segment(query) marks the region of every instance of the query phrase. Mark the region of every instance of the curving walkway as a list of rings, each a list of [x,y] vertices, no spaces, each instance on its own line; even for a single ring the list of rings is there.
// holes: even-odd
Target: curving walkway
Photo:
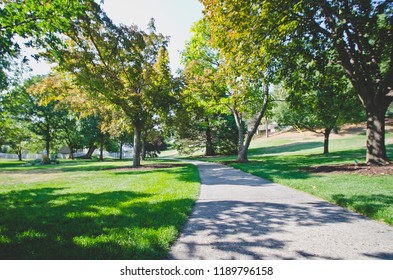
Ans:
[[[198,166],[202,183],[199,198],[196,203],[192,214],[183,229],[181,235],[169,253],[169,259],[194,259],[198,260],[209,259],[267,259],[271,260],[278,259],[393,259],[393,227],[369,219],[315,197],[223,165],[201,162],[192,162]]]

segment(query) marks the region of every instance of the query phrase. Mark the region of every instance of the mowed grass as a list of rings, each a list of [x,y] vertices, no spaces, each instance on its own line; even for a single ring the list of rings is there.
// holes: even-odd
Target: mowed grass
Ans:
[[[197,170],[194,166],[185,164],[173,166],[169,168],[147,169],[125,169],[121,168],[131,165],[130,161],[81,162],[63,162],[59,165],[41,166],[23,166],[19,162],[2,160],[0,164],[0,259],[164,259],[170,247],[178,235],[181,228],[191,211],[199,190],[199,179]]]
[[[249,153],[249,164],[229,163],[234,167],[255,175],[308,193],[362,214],[376,220],[382,221],[393,226],[393,175],[382,174],[375,176],[371,176],[348,173],[312,173],[304,171],[305,167],[322,165],[355,164],[355,160],[361,163],[365,162],[365,135],[355,135],[337,136],[331,140],[330,147],[331,153],[326,156],[322,155],[323,147],[323,139],[319,137],[312,137],[308,135],[303,137],[272,137],[268,139],[261,138],[254,141]],[[393,134],[389,132],[386,137],[388,155],[393,161]],[[216,157],[207,159],[211,161],[228,161],[235,160],[235,157]]]

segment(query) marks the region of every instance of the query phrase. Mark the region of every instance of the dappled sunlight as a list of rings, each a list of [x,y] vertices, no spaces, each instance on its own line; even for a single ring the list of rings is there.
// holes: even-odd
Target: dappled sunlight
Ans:
[[[189,165],[166,169],[130,172],[102,169],[102,165],[87,166],[80,171],[75,170],[71,177],[64,172],[68,167],[60,167],[59,172],[41,169],[35,175],[36,183],[18,182],[10,186],[1,181],[0,204],[0,259],[159,259],[165,257],[166,253],[192,209],[193,204],[198,191],[198,176],[195,167]],[[28,180],[28,174],[24,173],[26,169],[22,168],[21,173],[15,172]],[[84,172],[91,169],[98,168],[100,172]],[[166,184],[156,184],[156,182],[169,182]],[[127,173],[120,177],[116,173]]]
[[[206,259],[219,259],[223,251],[226,258],[235,259],[342,259],[335,251],[336,242],[344,243],[362,242],[349,234],[344,234],[345,230],[353,224],[362,223],[367,220],[326,202],[311,202],[294,204],[258,202],[232,201],[199,201],[196,206],[189,222],[189,226],[183,231],[182,238],[173,252],[177,258]],[[335,225],[336,230],[326,230],[331,225]],[[321,244],[319,236],[323,236],[324,244]],[[195,242],[195,236],[201,237]],[[341,235],[340,241],[336,238]]]
[[[69,202],[54,206],[50,200],[59,195],[53,195],[53,189],[40,189],[34,197],[30,191],[13,192],[9,195],[2,195],[1,199],[12,203],[17,207],[11,208],[6,204],[2,204],[0,210],[3,216],[3,222],[9,226],[1,231],[0,246],[0,258],[26,258],[43,259],[52,258],[56,259],[71,258],[79,259],[92,258],[143,258],[143,252],[138,252],[138,242],[134,245],[136,239],[143,239],[144,243],[151,243],[154,248],[149,258],[159,258],[166,250],[176,234],[174,228],[179,228],[191,210],[192,200],[183,199],[156,203],[142,202],[131,202],[140,198],[149,198],[150,194],[127,192],[111,192],[96,194],[77,194],[78,200],[73,193]],[[172,236],[160,244],[160,235],[161,231],[167,231]],[[41,242],[52,248],[50,253],[43,249]],[[60,236],[63,242],[56,242],[56,236]],[[112,243],[116,245],[116,250],[110,248]],[[93,248],[94,254],[87,249]],[[129,202],[128,206],[124,206],[124,202]],[[64,199],[68,195],[62,195]]]

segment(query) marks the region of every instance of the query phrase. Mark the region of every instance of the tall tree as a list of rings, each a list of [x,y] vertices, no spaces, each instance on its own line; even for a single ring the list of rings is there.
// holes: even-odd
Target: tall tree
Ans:
[[[389,164],[385,144],[385,116],[388,106],[393,100],[393,16],[392,1],[388,0],[384,1],[367,0],[363,1],[330,1],[326,0],[312,1],[283,1],[279,2],[271,0],[260,1],[208,0],[201,0],[205,5],[205,15],[211,19],[218,15],[217,20],[223,28],[216,31],[220,34],[227,34],[227,48],[232,48],[236,44],[249,49],[251,56],[258,54],[262,48],[272,55],[277,63],[278,68],[284,70],[299,67],[292,59],[293,54],[301,54],[307,57],[311,53],[316,54],[330,50],[335,56],[334,62],[342,67],[362,102],[367,114],[367,164]]]
[[[272,80],[269,74],[272,68],[270,54],[261,46],[256,45],[251,35],[236,27],[236,23],[232,22],[232,18],[237,12],[241,17],[243,13],[248,13],[243,8],[243,1],[225,1],[203,0],[201,1],[205,6],[204,17],[209,23],[211,28],[212,40],[213,46],[219,49],[223,62],[223,75],[226,79],[227,93],[230,97],[227,104],[235,118],[238,128],[239,138],[238,161],[243,162],[248,162],[247,153],[252,138],[255,133],[266,111],[269,98],[269,85]],[[252,115],[257,115],[255,125],[245,134],[243,129],[243,125],[245,118],[251,118]],[[248,109],[246,104],[250,105]]]
[[[41,138],[45,143],[45,149],[48,156],[50,155],[51,148],[57,138],[59,131],[59,124],[61,123],[62,119],[66,117],[68,113],[67,111],[57,106],[57,102],[53,101],[48,103],[44,102],[40,99],[40,95],[30,91],[30,87],[36,83],[41,83],[43,79],[42,77],[35,77],[26,81],[21,85],[4,94],[3,102],[4,106],[13,118],[22,122],[28,122],[30,131],[31,131],[41,137]]]
[[[165,67],[157,66],[157,64],[164,63],[168,64],[168,60],[162,58],[166,52],[167,38],[160,34],[157,35],[153,20],[149,25],[149,32],[140,31],[136,26],[116,26],[111,21],[97,6],[97,12],[87,15],[73,25],[67,34],[71,41],[68,42],[68,48],[63,49],[60,61],[61,69],[74,73],[77,83],[88,91],[92,97],[96,97],[123,110],[131,121],[134,131],[134,153],[133,166],[140,166],[141,134],[147,121],[155,116],[155,112],[164,107],[168,108],[167,99],[168,93],[169,76],[163,73]]]
[[[4,116],[3,121],[1,124],[1,133],[3,136],[3,143],[0,143],[0,147],[3,144],[7,145],[17,154],[19,161],[22,161],[22,156],[23,152],[26,148],[28,143],[31,138],[32,134],[29,129],[27,121],[22,121],[15,119],[11,117]]]
[[[238,66],[237,62],[231,61],[224,66],[222,74],[225,75],[227,84],[227,97],[222,98],[222,103],[226,105],[233,115],[238,129],[238,151],[237,162],[248,162],[248,150],[252,139],[255,134],[268,107],[269,95],[269,86],[264,83],[262,78],[250,74],[246,72],[240,72],[243,66]],[[246,120],[254,117],[255,121],[254,124],[249,128],[245,129]]]
[[[324,135],[324,154],[329,153],[329,137],[332,130],[342,124],[355,122],[358,123],[362,121],[364,116],[359,98],[355,95],[349,81],[345,76],[343,69],[338,65],[330,62],[334,59],[329,51],[322,52],[321,50],[315,58],[310,53],[307,58],[294,54],[292,58],[300,69],[288,69],[284,78],[285,86],[288,91],[289,95],[287,99],[289,106],[288,110],[281,120],[288,125],[294,125]]]
[[[221,78],[220,80],[218,74],[220,63],[219,52],[211,46],[211,36],[209,24],[204,20],[200,20],[193,25],[191,29],[193,36],[187,44],[182,53],[182,63],[185,67],[183,72],[184,84],[181,100],[182,106],[178,108],[178,117],[177,122],[179,141],[186,139],[195,147],[199,147],[200,143],[204,143],[205,152],[205,156],[211,156],[216,154],[213,131],[213,126],[214,118],[221,114],[219,107],[219,99],[225,95],[225,86]],[[193,126],[189,127],[189,121],[192,121]]]

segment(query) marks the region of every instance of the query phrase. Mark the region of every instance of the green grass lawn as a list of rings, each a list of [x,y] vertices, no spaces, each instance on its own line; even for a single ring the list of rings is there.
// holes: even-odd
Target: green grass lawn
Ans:
[[[128,161],[118,161],[90,162],[86,161],[62,162],[58,165],[40,166],[25,166],[15,161],[0,160],[0,259],[163,259],[178,235],[180,229],[191,212],[193,205],[199,191],[199,179],[197,170],[194,166],[184,164],[169,168],[147,169],[120,169],[132,164]]]
[[[327,156],[322,155],[323,143],[322,137],[302,139],[280,138],[272,137],[268,139],[258,139],[254,141],[249,153],[250,163],[243,164],[235,163],[229,163],[234,167],[255,175],[311,194],[365,215],[373,219],[382,221],[393,226],[393,175],[386,175],[370,176],[355,174],[315,173],[306,172],[302,168],[310,166],[344,164],[354,164],[355,159],[360,163],[365,161],[365,135],[353,135],[344,137],[337,137],[331,140],[330,147],[331,153]],[[388,156],[393,160],[393,134],[389,133],[387,137],[387,144]],[[237,159],[233,157],[217,157],[206,159],[210,161],[229,161]]]

